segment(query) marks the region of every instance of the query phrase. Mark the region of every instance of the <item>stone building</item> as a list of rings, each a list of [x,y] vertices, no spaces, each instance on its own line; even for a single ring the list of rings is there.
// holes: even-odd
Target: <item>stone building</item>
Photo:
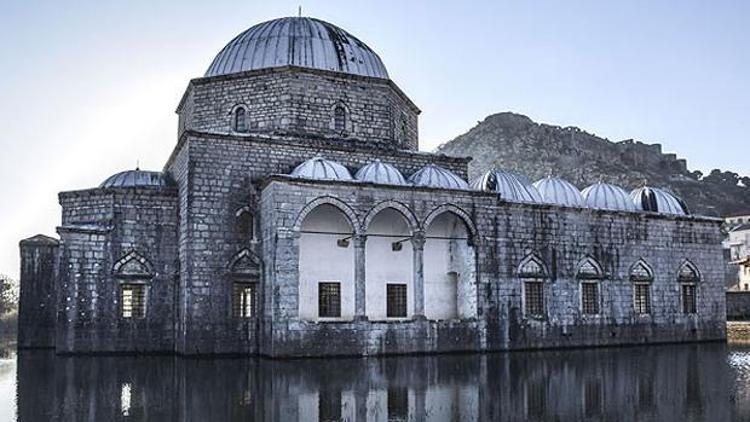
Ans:
[[[583,190],[552,176],[532,184],[524,177],[507,171],[490,171],[469,185],[466,180],[469,159],[418,151],[418,108],[390,78],[377,54],[354,36],[329,23],[303,17],[278,19],[254,26],[233,39],[216,57],[204,77],[191,80],[177,110],[179,118],[177,144],[161,172],[128,171],[112,176],[96,188],[59,193],[62,215],[58,239],[37,236],[21,242],[21,347],[54,347],[58,353],[123,352],[163,352],[185,354],[259,354],[276,357],[474,351],[714,340],[725,339],[721,220],[689,215],[685,204],[667,191],[643,186],[627,195],[621,188],[601,183]]]

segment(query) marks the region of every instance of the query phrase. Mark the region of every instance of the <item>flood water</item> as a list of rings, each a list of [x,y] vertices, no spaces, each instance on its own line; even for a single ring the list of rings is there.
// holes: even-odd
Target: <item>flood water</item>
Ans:
[[[750,349],[713,343],[703,344],[466,355],[276,361],[261,359],[185,359],[169,357],[59,357],[48,351],[8,352],[0,361],[0,420],[28,421],[62,420],[67,421],[251,421],[255,420],[294,421],[513,421],[536,420],[570,421],[593,420],[624,421],[713,421],[750,420]]]

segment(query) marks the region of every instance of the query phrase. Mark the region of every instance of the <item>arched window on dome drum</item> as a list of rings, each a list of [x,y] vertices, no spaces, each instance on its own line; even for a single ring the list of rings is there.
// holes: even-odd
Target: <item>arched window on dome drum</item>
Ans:
[[[344,132],[346,129],[346,124],[347,114],[346,109],[341,105],[339,105],[334,108],[334,130],[337,132]]]
[[[238,221],[237,220],[239,234],[243,241],[247,240],[252,241],[256,240],[256,220],[255,216],[251,210],[247,207],[244,207],[238,210],[236,214]]]
[[[246,114],[247,114],[245,107],[238,107],[234,112],[234,121],[233,123],[235,132],[246,132],[247,130]]]

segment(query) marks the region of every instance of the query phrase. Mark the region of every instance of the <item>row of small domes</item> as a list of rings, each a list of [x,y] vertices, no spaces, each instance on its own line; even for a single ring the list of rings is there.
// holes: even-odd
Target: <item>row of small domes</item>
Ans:
[[[619,186],[602,182],[596,183],[580,191],[572,184],[558,177],[548,176],[532,184],[526,177],[518,174],[499,170],[490,170],[474,180],[470,185],[454,172],[434,164],[430,164],[417,171],[407,179],[393,166],[377,159],[359,169],[353,177],[347,168],[336,162],[317,156],[302,163],[292,171],[291,176],[300,178],[324,180],[354,180],[382,184],[422,186],[452,189],[471,189],[498,193],[503,199],[514,202],[548,203],[566,206],[595,208],[599,209],[633,211],[650,211],[670,214],[685,215],[689,213],[686,205],[681,199],[665,190],[646,186],[635,189],[629,194]]]

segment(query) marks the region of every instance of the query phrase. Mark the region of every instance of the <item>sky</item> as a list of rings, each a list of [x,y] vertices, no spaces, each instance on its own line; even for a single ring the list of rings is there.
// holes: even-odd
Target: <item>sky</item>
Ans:
[[[420,145],[426,151],[468,130],[489,114],[507,110],[522,113],[539,122],[578,127],[614,141],[631,138],[663,144],[665,151],[679,153],[693,170],[730,169],[743,175],[750,174],[747,150],[750,97],[750,2],[742,1],[460,1],[303,1],[87,0],[72,1],[0,0],[0,243],[0,272],[18,277],[18,240],[40,233],[56,236],[55,227],[61,223],[57,192],[94,187],[111,174],[138,166],[160,171],[176,143],[177,119],[174,111],[190,79],[201,76],[221,48],[238,33],[261,21],[297,14],[300,4],[304,14],[331,22],[357,36],[380,55],[394,81],[420,108]]]

